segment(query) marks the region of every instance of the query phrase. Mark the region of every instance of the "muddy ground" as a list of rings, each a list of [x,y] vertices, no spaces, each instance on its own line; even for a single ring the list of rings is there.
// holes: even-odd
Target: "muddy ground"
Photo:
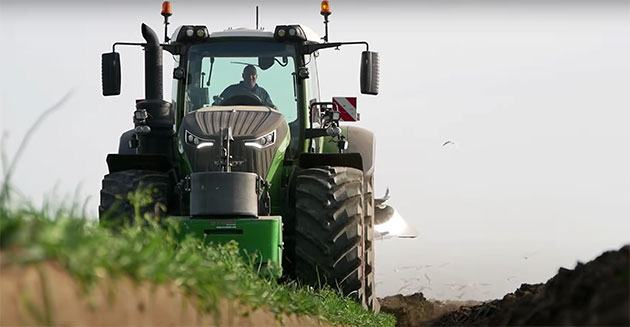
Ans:
[[[630,326],[630,244],[617,251],[610,251],[585,264],[580,263],[572,270],[561,268],[558,274],[544,284],[523,284],[513,293],[507,294],[502,299],[482,303],[427,301],[421,293],[406,296],[396,295],[381,299],[381,310],[398,316],[398,326],[476,326],[557,325],[574,326],[578,325],[591,326]]]

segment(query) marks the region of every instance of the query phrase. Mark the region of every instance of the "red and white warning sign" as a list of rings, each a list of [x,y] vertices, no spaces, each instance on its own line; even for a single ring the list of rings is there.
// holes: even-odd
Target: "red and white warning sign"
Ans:
[[[357,111],[357,97],[333,97],[332,101],[334,110],[340,112],[340,119],[343,121],[358,121],[360,117]]]

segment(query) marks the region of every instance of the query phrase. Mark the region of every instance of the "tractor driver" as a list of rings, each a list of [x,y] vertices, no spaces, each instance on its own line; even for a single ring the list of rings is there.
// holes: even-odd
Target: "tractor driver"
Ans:
[[[255,66],[251,65],[247,65],[244,69],[242,75],[243,80],[239,83],[228,86],[220,95],[219,98],[223,101],[233,97],[241,95],[248,96],[253,96],[260,99],[263,105],[274,108],[275,107],[267,91],[263,88],[257,85],[257,72]]]

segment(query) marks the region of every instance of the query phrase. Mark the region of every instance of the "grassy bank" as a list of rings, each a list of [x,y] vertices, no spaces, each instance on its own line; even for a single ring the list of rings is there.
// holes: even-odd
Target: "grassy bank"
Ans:
[[[174,221],[159,225],[145,219],[145,227],[128,226],[116,232],[101,227],[92,220],[86,219],[77,206],[35,208],[31,206],[11,204],[7,201],[0,201],[0,248],[2,252],[2,265],[19,264],[23,265],[54,261],[64,267],[82,286],[86,292],[102,278],[128,277],[136,281],[146,281],[157,284],[174,283],[186,293],[194,297],[202,312],[217,313],[217,305],[221,299],[235,300],[254,309],[258,308],[270,311],[278,315],[293,314],[313,316],[330,323],[363,326],[393,326],[395,322],[393,316],[385,314],[373,314],[330,289],[316,290],[294,284],[282,284],[271,278],[262,277],[256,272],[258,267],[239,256],[237,245],[209,246],[197,238],[187,237],[182,241],[177,239],[178,225]]]

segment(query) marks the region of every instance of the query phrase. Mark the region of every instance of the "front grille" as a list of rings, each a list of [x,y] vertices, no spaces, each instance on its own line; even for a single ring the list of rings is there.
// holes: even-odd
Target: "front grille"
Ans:
[[[277,148],[276,146],[271,146],[267,148],[257,150],[246,147],[242,144],[236,145],[233,150],[233,161],[235,165],[232,167],[232,171],[254,172],[265,179],[273,159],[274,153]]]

